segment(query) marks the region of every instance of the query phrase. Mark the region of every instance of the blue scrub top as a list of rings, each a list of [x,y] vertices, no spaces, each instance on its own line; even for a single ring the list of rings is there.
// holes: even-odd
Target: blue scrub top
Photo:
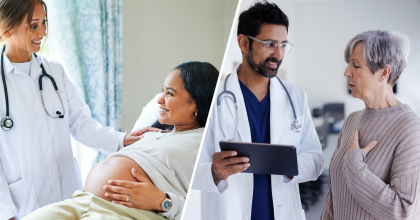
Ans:
[[[270,143],[270,92],[268,91],[267,95],[260,103],[256,96],[239,80],[241,90],[244,98],[251,134],[251,139],[253,143]],[[252,205],[251,216],[251,220],[274,220],[274,212],[272,196],[271,179],[271,175],[267,174],[254,174],[254,185]]]

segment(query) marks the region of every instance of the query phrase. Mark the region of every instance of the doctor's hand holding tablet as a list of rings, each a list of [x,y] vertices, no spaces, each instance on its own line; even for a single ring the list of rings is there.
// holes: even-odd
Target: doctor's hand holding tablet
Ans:
[[[220,141],[221,155],[226,154],[232,157],[224,158],[230,162],[227,163],[234,163],[227,166],[234,166],[226,168],[233,174],[237,173],[235,167],[239,165],[236,161],[246,161],[245,168],[247,169],[241,169],[244,168],[239,166],[240,172],[258,174],[284,175],[291,179],[298,175],[297,157],[296,148],[292,145],[282,145],[262,143],[250,143],[226,141]],[[213,177],[218,176],[218,172],[213,172]],[[213,168],[215,162],[213,158]],[[219,152],[212,156],[219,154]],[[251,162],[252,166],[249,166]],[[227,180],[226,172],[225,174]]]
[[[244,171],[250,166],[249,159],[250,158],[244,157],[236,157],[237,153],[236,151],[220,151],[222,152],[217,152],[213,154],[212,173],[214,181],[216,185],[222,180],[226,179],[230,176],[237,173]]]
[[[228,177],[237,173],[244,172],[258,174],[286,175],[289,179],[293,179],[298,173],[296,148],[294,146],[266,144],[221,141],[220,144],[221,152],[217,152],[213,154],[212,173],[214,181],[216,185],[222,180],[228,179]],[[253,166],[251,168],[251,158]]]

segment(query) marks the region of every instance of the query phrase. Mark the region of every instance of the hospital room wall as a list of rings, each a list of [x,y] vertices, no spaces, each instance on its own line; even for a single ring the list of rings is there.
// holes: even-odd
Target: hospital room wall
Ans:
[[[420,18],[420,1],[416,0],[354,1],[315,1],[311,2],[303,0],[296,1],[292,0],[273,0],[287,15],[290,22],[288,40],[296,45],[291,53],[286,56],[279,70],[279,77],[296,85],[308,94],[308,100],[310,109],[321,107],[326,103],[337,102],[344,102],[346,107],[345,114],[349,115],[350,113],[364,108],[364,103],[359,99],[352,98],[347,89],[347,81],[343,74],[347,66],[344,60],[343,55],[346,44],[356,34],[369,30],[391,30],[401,32],[409,37],[412,48],[409,60],[409,64],[399,80],[397,98],[411,106],[420,115],[420,99],[418,95],[420,91],[418,85],[420,81],[420,30],[417,25]],[[237,63],[241,62],[242,57],[236,41],[237,21],[228,47],[229,51],[222,70],[223,75],[229,74]],[[246,10],[255,0],[243,0],[240,6],[240,11]]]
[[[213,64],[216,68],[220,69],[231,26],[238,1],[234,0],[217,0],[207,1],[203,0],[155,1],[139,1],[123,0],[124,48],[122,126],[122,130],[130,131],[140,114],[143,108],[155,95],[161,91],[164,80],[174,67],[184,62],[191,61],[204,61]]]
[[[410,105],[413,110],[420,114],[420,70],[420,29],[418,25],[420,18],[420,1],[408,0],[392,1],[351,1],[315,3],[296,3],[298,24],[296,52],[298,53],[298,66],[296,74],[296,85],[308,94],[309,108],[319,107],[328,102],[345,102],[345,115],[364,108],[364,103],[359,99],[354,99],[348,92],[347,80],[343,75],[347,65],[344,60],[344,50],[348,41],[357,34],[369,30],[390,30],[402,33],[409,37],[411,44],[411,53],[409,57],[409,64],[399,79],[396,97],[401,101]]]

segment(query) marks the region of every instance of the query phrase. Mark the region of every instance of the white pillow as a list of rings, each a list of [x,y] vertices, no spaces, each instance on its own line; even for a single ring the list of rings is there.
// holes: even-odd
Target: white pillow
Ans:
[[[161,93],[159,93],[144,107],[141,114],[135,124],[132,130],[133,131],[144,128],[145,127],[153,125],[158,119],[159,117],[159,109],[160,111],[159,105],[157,102],[158,98],[160,97]]]

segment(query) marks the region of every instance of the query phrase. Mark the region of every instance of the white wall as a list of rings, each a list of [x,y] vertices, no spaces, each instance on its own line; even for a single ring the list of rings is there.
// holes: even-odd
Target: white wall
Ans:
[[[344,60],[344,50],[347,43],[356,34],[369,30],[390,30],[400,32],[408,36],[412,44],[412,52],[409,58],[409,65],[402,74],[398,84],[397,98],[401,101],[410,105],[420,115],[420,89],[418,85],[420,81],[420,30],[419,26],[420,16],[420,2],[411,0],[401,0],[399,1],[358,1],[352,2],[344,1],[317,3],[297,3],[296,7],[298,28],[297,39],[299,43],[296,47],[298,54],[298,64],[296,85],[305,91],[308,95],[310,108],[320,107],[327,102],[344,102],[346,107],[346,116],[354,111],[364,108],[364,104],[361,100],[352,98],[347,91],[347,81],[343,74],[347,65]]]
[[[165,78],[173,68],[184,62],[191,61],[204,61],[212,63],[216,68],[220,69],[227,40],[226,26],[230,27],[238,0],[214,0],[210,1],[200,0],[182,0],[172,1],[168,0],[158,1],[143,1],[123,0],[124,48],[123,85],[122,130],[131,130],[143,108],[156,94],[160,92]],[[226,24],[226,19],[231,21]]]
[[[420,115],[420,103],[418,83],[420,83],[420,29],[418,25],[420,18],[420,1],[413,0],[357,1],[320,0],[316,1],[302,0],[298,1],[288,0],[275,0],[274,2],[284,11],[289,18],[290,23],[288,40],[295,44],[295,48],[286,57],[279,70],[279,76],[303,89],[308,95],[310,108],[321,107],[326,103],[333,102],[344,102],[346,107],[346,116],[354,111],[364,108],[364,104],[361,100],[352,98],[347,89],[347,81],[343,74],[347,65],[344,61],[343,55],[346,44],[353,36],[364,31],[377,29],[398,31],[408,36],[412,44],[412,50],[409,60],[409,64],[399,80],[397,98],[401,101],[410,105]],[[227,56],[221,72],[225,75],[229,74],[234,67],[234,63],[241,63],[242,57],[236,41],[237,20],[229,44]],[[247,9],[256,0],[241,0],[240,11]]]
[[[201,191],[197,190],[190,189],[188,194],[187,201],[192,201],[185,203],[185,210],[183,220],[197,220],[202,219],[203,214],[202,199],[203,195]],[[238,5],[238,1],[234,0],[226,0],[224,1],[223,32],[223,41],[224,45],[223,48],[223,53],[225,52],[226,48],[234,17]],[[220,70],[220,65],[216,67]],[[222,57],[223,59],[223,54]]]

